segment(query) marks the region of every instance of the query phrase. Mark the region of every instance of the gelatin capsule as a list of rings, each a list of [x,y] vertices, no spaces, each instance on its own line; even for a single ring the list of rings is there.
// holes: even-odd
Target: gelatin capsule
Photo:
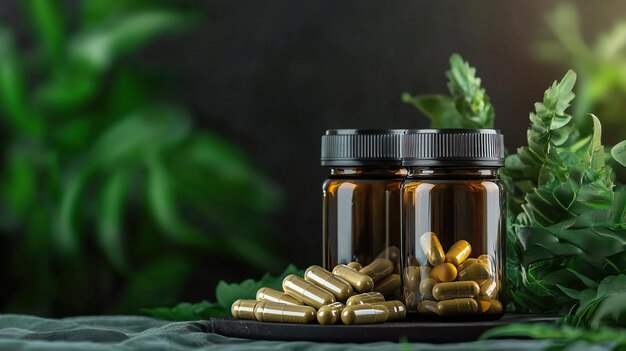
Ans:
[[[497,295],[497,283],[492,279],[485,279],[479,283],[480,289],[480,296],[483,296],[488,298],[489,299],[495,299]]]
[[[254,310],[256,306],[259,302],[255,300],[238,299],[232,304],[231,309],[231,313],[234,318],[239,319],[245,319],[254,320],[255,318],[254,314]]]
[[[380,306],[366,304],[364,305],[356,305],[346,306],[341,313],[341,319],[344,324],[348,325],[381,323],[386,321],[388,317],[388,313],[387,308]]]
[[[385,301],[384,297],[381,293],[377,292],[367,292],[369,293],[364,293],[352,296],[347,299],[346,305],[348,306],[362,304],[368,304]]]
[[[478,297],[476,300],[478,307],[478,313],[484,313],[488,311],[491,306],[491,300],[487,298],[483,297]]]
[[[335,324],[340,320],[341,316],[341,312],[346,306],[340,302],[336,302],[331,304],[323,306],[318,310],[317,315],[317,319],[318,323],[324,325]]]
[[[272,302],[263,301],[258,303],[254,310],[254,315],[257,320],[263,322],[290,323],[308,324],[314,322],[316,319],[316,311],[313,307],[300,305],[301,306],[294,305],[290,305]]]
[[[394,300],[390,300],[392,301],[388,301],[376,303],[371,304],[374,306],[382,306],[386,308],[388,313],[387,321],[391,321],[400,319],[404,319],[406,316],[406,308],[404,304],[400,301]]]
[[[394,266],[393,262],[388,259],[384,258],[377,258],[368,265],[362,268],[359,272],[368,276],[372,279],[374,283],[375,283],[383,279],[394,271]]]
[[[494,314],[498,314],[503,312],[503,306],[501,302],[497,300],[491,300],[491,305],[489,309],[486,313]]]
[[[346,281],[352,286],[354,291],[358,293],[362,293],[372,291],[374,284],[373,280],[368,276],[353,269],[345,265],[338,265],[333,269],[332,274],[339,277]]]
[[[453,264],[457,266],[464,262],[469,256],[471,252],[471,246],[468,241],[463,240],[459,240],[451,247],[445,255],[445,262]]]
[[[418,313],[425,314],[433,315],[437,315],[438,314],[437,309],[437,302],[429,300],[423,300],[425,301],[420,302],[417,308]]]
[[[305,280],[312,283],[325,290],[330,292],[335,296],[336,300],[344,301],[354,293],[351,285],[320,266],[314,265],[308,268],[305,272],[304,277]]]
[[[455,299],[442,301],[438,302],[437,307],[437,314],[441,316],[447,316],[467,314],[473,314],[477,313],[478,309],[478,304],[474,299],[470,298],[461,298]]]
[[[363,268],[363,266],[358,262],[353,261],[346,264],[346,266],[347,266],[358,271],[359,270]]]
[[[434,300],[433,291],[433,287],[438,283],[435,279],[431,278],[425,278],[427,279],[422,279],[420,283],[419,290],[422,295],[423,299],[430,300]]]
[[[432,232],[428,232],[423,234],[420,238],[420,244],[424,253],[428,260],[431,265],[436,266],[444,262],[445,257],[443,249],[436,234]]]
[[[449,263],[442,263],[433,268],[431,272],[431,277],[440,282],[450,282],[455,280],[457,276],[457,268],[453,264]]]
[[[479,293],[480,289],[477,283],[473,281],[459,281],[455,282],[438,283],[434,286],[432,290],[433,297],[439,301],[452,299],[463,298],[471,298],[476,297]]]
[[[491,278],[490,272],[488,268],[485,264],[480,261],[472,264],[468,266],[462,270],[458,273],[457,280],[464,281],[468,281],[472,280],[473,281]]]
[[[401,286],[401,280],[399,274],[392,274],[375,284],[374,291],[381,293],[383,296],[387,296],[397,294]]]
[[[291,274],[283,279],[282,287],[285,292],[299,301],[307,305],[315,307],[317,309],[321,307],[335,302],[335,298],[334,295],[315,285],[295,275]]]
[[[478,261],[483,263],[488,268],[490,276],[493,276],[493,270],[495,263],[493,259],[490,255],[484,254],[482,255],[480,255],[477,259]]]
[[[295,305],[303,305],[300,302],[291,296],[285,293],[271,288],[263,287],[258,290],[256,296],[256,301],[266,301],[280,303]]]
[[[464,262],[459,265],[458,264],[457,271],[459,272],[463,270],[472,264],[476,263],[479,261],[475,258],[469,258],[464,261]]]

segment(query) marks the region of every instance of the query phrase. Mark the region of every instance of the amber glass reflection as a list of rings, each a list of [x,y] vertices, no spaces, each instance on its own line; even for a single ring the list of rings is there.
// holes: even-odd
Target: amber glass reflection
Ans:
[[[503,313],[503,291],[502,286],[504,270],[503,222],[505,209],[503,188],[498,178],[497,169],[463,169],[459,170],[435,169],[411,169],[409,176],[402,186],[403,208],[402,218],[403,228],[403,298],[409,312],[427,319],[451,318],[458,319],[499,319]],[[471,252],[465,263],[472,263],[480,257],[482,262],[489,268],[489,276],[483,276],[480,269],[476,269],[479,275],[474,281],[482,288],[481,293],[472,297],[476,302],[478,311],[474,312],[474,301],[468,310],[446,315],[436,315],[432,310],[433,303],[438,303],[432,294],[432,284],[440,282],[433,273],[443,271],[444,266],[435,271],[433,265],[429,262],[420,243],[420,238],[430,232],[435,233],[445,254],[458,240],[466,240],[471,246]],[[461,273],[465,267],[462,263],[454,267],[455,281],[461,280]],[[491,283],[487,279],[493,279],[493,285],[482,287],[486,283]],[[431,240],[423,239],[423,243],[430,245]],[[466,276],[473,271],[465,271]],[[442,310],[447,306],[439,306]]]
[[[378,257],[385,257],[393,260],[399,273],[400,221],[400,191],[401,183],[407,174],[406,170],[397,168],[335,168],[331,169],[331,177],[323,184],[323,260],[325,268],[331,270],[338,264],[343,264],[353,261],[358,262],[365,266]]]

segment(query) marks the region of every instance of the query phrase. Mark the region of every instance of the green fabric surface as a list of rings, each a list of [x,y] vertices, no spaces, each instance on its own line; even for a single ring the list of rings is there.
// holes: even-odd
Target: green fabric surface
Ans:
[[[21,351],[47,350],[70,351],[76,350],[97,351],[120,350],[262,350],[316,350],[321,351],[344,350],[431,350],[435,351],[478,350],[540,350],[559,344],[551,341],[527,340],[492,340],[481,342],[446,344],[402,344],[386,342],[363,344],[335,344],[327,343],[259,341],[230,338],[212,333],[207,321],[185,322],[169,322],[141,316],[112,316],[78,317],[59,319],[49,319],[31,316],[17,315],[0,315],[0,350]],[[587,350],[604,350],[610,348],[596,345],[576,344],[574,349]]]

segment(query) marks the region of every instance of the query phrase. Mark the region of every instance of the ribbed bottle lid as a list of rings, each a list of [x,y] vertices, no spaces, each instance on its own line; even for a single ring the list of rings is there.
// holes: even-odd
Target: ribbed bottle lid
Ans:
[[[418,130],[408,130],[403,139],[403,158],[402,165],[407,166],[491,166],[498,167],[504,165],[504,149],[503,136],[498,130],[490,129],[420,129]]]
[[[405,132],[405,129],[328,129],[321,139],[321,166],[401,166],[402,137]]]

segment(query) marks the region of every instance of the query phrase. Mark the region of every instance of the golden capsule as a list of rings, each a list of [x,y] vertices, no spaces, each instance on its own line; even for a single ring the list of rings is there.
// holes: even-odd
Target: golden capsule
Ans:
[[[388,313],[387,321],[391,321],[400,319],[404,319],[406,316],[406,307],[401,301],[393,300],[389,301],[374,303],[371,305],[376,306],[382,306],[386,308]]]
[[[468,241],[463,240],[459,240],[451,247],[445,255],[445,262],[453,264],[457,266],[466,260],[469,256],[471,252],[471,246]]]
[[[489,299],[494,299],[497,295],[498,290],[497,287],[497,282],[492,279],[485,279],[485,280],[478,282],[480,287],[480,296],[483,296],[488,298]]]
[[[359,270],[363,268],[363,266],[358,262],[353,261],[346,264],[346,266],[347,266],[354,269],[358,271]]]
[[[319,324],[324,325],[335,324],[340,320],[341,316],[341,312],[345,306],[342,302],[336,302],[331,304],[323,306],[318,310],[317,315],[317,320]]]
[[[444,262],[445,257],[443,249],[438,238],[436,234],[432,232],[427,232],[422,235],[419,240],[421,246],[424,253],[428,260],[431,265],[436,266]]]
[[[258,303],[254,310],[254,315],[257,320],[263,322],[290,323],[308,324],[316,320],[316,311],[313,307],[300,305],[301,306],[294,305],[290,305],[272,302],[263,301]]]
[[[433,268],[431,272],[431,276],[435,279],[440,282],[450,282],[455,280],[457,276],[457,269],[453,264],[449,263],[442,263]]]
[[[337,300],[344,301],[354,293],[351,285],[320,266],[314,265],[306,269],[304,276],[305,280],[312,283],[325,290],[330,292],[335,296]]]
[[[480,289],[477,283],[473,281],[459,281],[455,282],[438,283],[434,286],[432,291],[433,297],[439,301],[452,299],[463,298],[471,298],[476,297],[479,293]]]
[[[362,293],[372,291],[374,284],[373,280],[368,276],[353,269],[345,265],[338,265],[333,269],[332,274],[339,277],[346,281],[352,286],[354,291],[358,293]]]
[[[479,261],[475,258],[469,258],[467,259],[457,267],[457,271],[459,272],[471,265],[471,264],[476,263]]]
[[[394,271],[394,266],[393,262],[388,259],[384,258],[377,258],[368,265],[362,268],[359,272],[368,276],[372,279],[374,283],[375,283],[383,279]]]
[[[457,276],[457,280],[462,281],[468,281],[473,280],[471,281],[486,279],[490,278],[490,272],[488,268],[485,264],[480,261],[472,264],[468,266],[459,272]]]
[[[437,309],[437,302],[429,300],[425,300],[421,302],[420,302],[417,308],[417,312],[421,314],[436,315],[438,314]]]
[[[478,308],[478,304],[474,299],[470,298],[461,298],[455,299],[442,301],[438,302],[437,307],[437,314],[441,316],[447,316],[467,314],[473,314],[477,313]]]
[[[422,279],[419,286],[419,290],[422,295],[423,299],[430,300],[434,300],[433,291],[433,287],[439,283],[434,279],[432,278],[425,278],[427,279]]]
[[[295,275],[291,274],[283,279],[282,287],[285,292],[299,301],[307,305],[315,307],[317,309],[321,307],[335,302],[335,298],[334,295],[315,285]]]
[[[493,259],[490,255],[486,254],[481,254],[483,255],[478,256],[477,260],[482,261],[485,263],[493,264],[494,260]]]
[[[239,319],[245,319],[254,320],[255,318],[254,313],[254,309],[259,302],[255,300],[250,300],[238,299],[232,304],[231,309],[231,313],[234,318]]]
[[[477,312],[480,313],[484,313],[488,311],[491,306],[491,300],[487,298],[483,297],[477,297],[476,300],[478,308]]]
[[[348,306],[362,304],[368,304],[385,301],[384,297],[381,293],[377,292],[367,292],[369,293],[364,293],[352,296],[347,299],[346,304]]]
[[[401,287],[401,279],[399,274],[392,274],[375,284],[374,291],[378,292],[385,296],[397,295],[400,287]]]
[[[388,317],[388,312],[386,307],[366,304],[364,305],[356,305],[346,306],[341,313],[341,319],[344,324],[348,325],[381,323],[386,321]]]
[[[486,313],[493,314],[499,314],[503,312],[503,306],[501,302],[497,300],[491,300],[491,305],[489,309]]]
[[[291,296],[285,293],[271,288],[263,287],[258,290],[256,296],[256,301],[266,301],[280,303],[295,305],[301,305],[303,304]]]

